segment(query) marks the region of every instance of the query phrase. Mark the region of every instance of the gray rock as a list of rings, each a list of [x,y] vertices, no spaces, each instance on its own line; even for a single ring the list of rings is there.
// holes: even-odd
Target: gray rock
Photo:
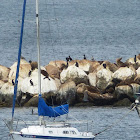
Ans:
[[[67,81],[67,82],[61,85],[59,90],[57,94],[57,101],[64,103],[65,102],[70,103],[68,104],[73,105],[75,103],[76,89],[76,84],[72,81]]]

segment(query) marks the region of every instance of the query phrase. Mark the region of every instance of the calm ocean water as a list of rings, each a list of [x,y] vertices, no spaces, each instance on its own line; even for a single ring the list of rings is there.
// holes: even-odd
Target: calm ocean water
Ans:
[[[41,64],[44,65],[48,64],[49,61],[54,60],[64,60],[69,54],[74,59],[82,59],[84,53],[89,60],[93,56],[97,60],[108,60],[114,63],[117,57],[122,57],[124,61],[129,58],[134,56],[135,54],[139,54],[140,42],[140,2],[139,0],[66,0],[39,0],[40,21],[41,55]],[[17,59],[18,48],[19,44],[20,28],[21,24],[22,23],[18,21],[21,20],[23,0],[1,0],[0,9],[0,64],[10,67]],[[35,0],[27,0],[26,15],[25,27],[24,34],[23,42],[22,55],[28,60],[37,60],[36,56],[37,52],[36,45],[36,35],[35,12]]]
[[[115,63],[116,58],[121,57],[125,60],[135,55],[140,53],[140,7],[140,0],[66,0],[40,0],[39,8],[40,14],[41,59],[41,65],[45,65],[52,60],[64,60],[69,54],[74,59],[82,59],[84,53],[90,60],[92,56],[97,60],[108,60]],[[22,8],[23,0],[1,0],[0,7],[0,64],[9,67],[17,60],[21,22]],[[112,108],[90,107],[88,108],[71,108],[70,113],[77,118],[82,119],[93,120],[94,125],[92,130],[95,134],[121,117],[125,113],[129,110],[126,108]],[[140,126],[140,121],[135,111],[133,111],[118,125],[100,135],[95,139],[100,140],[140,140],[139,130]],[[26,59],[35,61],[37,60],[36,56],[37,52],[36,45],[36,35],[35,12],[35,0],[27,0],[26,15],[22,54]],[[11,108],[0,108],[0,140],[8,140],[7,135],[8,131],[3,122],[2,119],[11,117]],[[18,108],[16,111],[16,117],[24,119],[31,119],[31,108]]]
[[[90,129],[94,134],[100,132],[100,131],[105,129],[108,126],[117,121],[129,111],[129,109],[127,108],[121,108],[101,107],[78,107],[80,108],[75,107],[74,108],[70,108],[69,118],[72,120],[73,117],[80,120],[88,120],[93,121],[93,125],[89,127]],[[97,136],[95,140],[140,140],[140,119],[138,116],[136,111],[132,111],[129,115],[124,118],[123,120],[112,128],[108,130]],[[0,125],[0,140],[8,140],[8,130],[5,126],[3,121],[1,120],[7,118],[11,118],[11,108],[0,108]],[[38,117],[35,115],[31,115],[31,109],[33,108],[16,108],[15,113],[15,118],[19,118],[19,119],[31,121],[36,120],[38,120]],[[76,126],[81,129],[79,130],[83,130],[86,128],[84,127],[78,126],[80,127]],[[37,112],[37,110],[38,109],[34,108],[35,112]],[[64,117],[66,116],[61,116]]]

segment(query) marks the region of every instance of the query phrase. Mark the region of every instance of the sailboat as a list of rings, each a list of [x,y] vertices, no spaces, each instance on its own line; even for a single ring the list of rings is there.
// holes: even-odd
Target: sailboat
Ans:
[[[18,56],[17,70],[16,74],[14,90],[13,104],[12,113],[12,119],[9,123],[8,126],[10,130],[10,135],[13,140],[42,140],[46,139],[51,140],[94,140],[94,136],[95,137],[91,132],[79,132],[77,128],[71,126],[70,123],[64,122],[59,122],[53,123],[55,122],[50,123],[46,123],[44,119],[44,116],[53,117],[57,118],[56,117],[61,115],[68,114],[69,110],[69,105],[67,104],[55,107],[54,108],[47,105],[41,95],[41,78],[40,59],[40,50],[39,31],[39,19],[38,0],[36,0],[36,14],[37,34],[37,38],[38,58],[38,98],[39,96],[38,105],[38,112],[39,120],[37,125],[33,124],[21,129],[22,130],[18,131],[13,130],[14,114],[16,98],[18,82],[19,69],[20,65],[21,52],[22,44],[22,40],[24,24],[25,11],[26,7],[26,0],[24,0],[23,6],[22,23],[21,29],[20,42]]]

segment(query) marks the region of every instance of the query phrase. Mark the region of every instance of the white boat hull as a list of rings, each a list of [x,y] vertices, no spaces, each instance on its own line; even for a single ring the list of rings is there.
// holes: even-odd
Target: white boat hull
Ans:
[[[44,139],[49,140],[94,140],[94,136],[95,137],[92,133],[88,132],[79,132],[76,128],[72,127],[60,126],[62,127],[56,127],[52,126],[54,127],[37,126],[29,126],[28,128],[24,128],[19,132],[11,132],[11,134],[14,138],[14,140],[46,140]]]
[[[23,135],[25,136],[13,134],[12,137],[13,135],[14,140],[94,140],[94,138],[89,138],[85,137],[81,138],[67,137],[56,137],[42,136],[28,135]]]

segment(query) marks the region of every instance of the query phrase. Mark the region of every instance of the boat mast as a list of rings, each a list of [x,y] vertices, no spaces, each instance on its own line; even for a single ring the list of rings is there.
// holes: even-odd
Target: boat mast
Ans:
[[[24,22],[25,16],[26,4],[26,0],[24,0],[23,6],[22,21],[21,28],[20,41],[19,45],[18,58],[17,66],[16,75],[15,81],[14,92],[13,101],[12,116],[12,121],[14,117],[14,112],[16,99],[17,93],[18,79],[19,74],[20,60],[21,56],[22,42],[23,36]]]
[[[39,25],[39,12],[38,3],[39,5],[38,0],[36,0],[36,18],[37,32],[37,42],[38,56],[38,94],[41,95],[41,75],[40,62],[40,38]]]
[[[40,37],[39,22],[39,5],[38,7],[39,3],[38,1],[40,0],[36,0],[36,19],[37,33],[37,42],[38,56],[38,95],[40,99],[41,93],[41,75],[40,60]],[[43,117],[44,116],[39,116],[39,119],[40,125],[44,124]]]

